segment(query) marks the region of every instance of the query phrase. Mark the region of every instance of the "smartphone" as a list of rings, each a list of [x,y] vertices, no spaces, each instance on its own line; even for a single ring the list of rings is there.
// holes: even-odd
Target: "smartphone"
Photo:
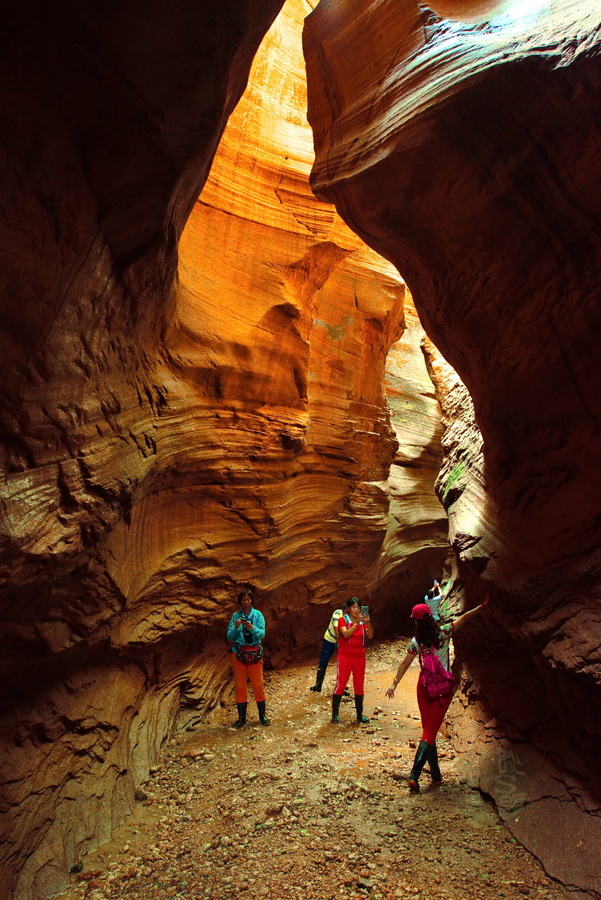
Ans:
[[[365,605],[362,605],[360,611],[361,611],[361,615],[367,618],[369,617],[369,606]]]

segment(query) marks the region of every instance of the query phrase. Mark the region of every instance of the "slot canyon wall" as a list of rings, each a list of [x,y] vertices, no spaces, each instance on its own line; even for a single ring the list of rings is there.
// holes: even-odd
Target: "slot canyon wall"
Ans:
[[[473,599],[490,594],[490,608],[469,651],[469,675],[454,739],[466,753],[470,780],[492,796],[513,833],[577,896],[601,896],[601,786],[598,763],[601,720],[601,493],[599,486],[601,400],[599,356],[600,312],[601,109],[600,12],[596,3],[497,4],[498,15],[474,22],[443,17],[475,4],[432,3],[441,16],[414,2],[357,0],[352,9],[333,0],[323,0],[306,21],[304,39],[309,89],[309,118],[315,133],[316,160],[311,180],[318,197],[335,203],[343,219],[372,247],[394,263],[406,279],[425,330],[466,385],[441,361],[432,359],[431,368],[447,427],[443,441],[447,453],[437,489],[448,512],[456,573]]]
[[[267,656],[272,666],[317,650],[332,604],[351,591],[370,596],[381,637],[400,628],[417,593],[439,572],[448,552],[446,515],[433,490],[441,459],[441,416],[420,348],[423,332],[397,269],[368,248],[308,186],[313,154],[301,44],[302,17],[316,4],[290,0],[254,62],[249,88],[223,131],[245,85],[255,51],[282,3],[143,4],[129,0],[110,12],[87,3],[28,3],[7,13],[1,96],[3,298],[1,336],[5,381],[0,406],[2,460],[0,587],[1,632],[0,805],[3,823],[0,880],[7,897],[23,900],[49,895],[68,883],[68,870],[121,823],[172,729],[192,725],[231,696],[224,631],[239,585],[252,584],[268,622]]]

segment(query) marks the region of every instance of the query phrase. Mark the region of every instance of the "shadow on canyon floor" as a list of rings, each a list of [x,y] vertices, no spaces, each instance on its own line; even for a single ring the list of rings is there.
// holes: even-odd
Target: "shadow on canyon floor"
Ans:
[[[461,765],[443,736],[439,743],[444,785],[432,788],[426,771],[420,795],[409,795],[405,782],[392,775],[408,773],[420,733],[415,691],[417,665],[410,670],[393,701],[383,697],[403,648],[401,644],[387,644],[368,650],[365,710],[371,718],[370,725],[355,725],[353,703],[343,703],[340,726],[329,725],[329,708],[334,668],[331,664],[322,695],[309,692],[315,665],[307,663],[268,675],[267,708],[273,724],[268,729],[258,725],[255,705],[249,702],[249,722],[240,733],[228,726],[235,718],[234,707],[215,710],[202,725],[173,741],[140,800],[135,817],[116,834],[115,839],[87,858],[62,900],[103,900],[176,898],[222,900],[239,896],[309,900],[353,900],[370,896],[373,900],[512,900],[523,897],[558,900],[566,895],[502,826],[492,805],[464,784]]]

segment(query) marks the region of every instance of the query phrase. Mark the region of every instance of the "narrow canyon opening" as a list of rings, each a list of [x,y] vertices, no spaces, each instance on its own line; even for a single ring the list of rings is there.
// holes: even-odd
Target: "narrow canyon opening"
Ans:
[[[226,0],[166,5],[130,0],[104,10],[87,1],[50,6],[33,0],[6,13],[0,120],[3,393],[0,402],[0,608],[2,612],[0,805],[3,815],[0,878],[8,900],[40,900],[69,887],[83,861],[129,820],[163,759],[173,760],[172,736],[217,720],[234,703],[224,632],[239,588],[251,585],[267,620],[266,667],[309,729],[302,676],[285,678],[315,656],[330,612],[351,593],[370,600],[383,671],[390,636],[408,633],[410,608],[442,571],[449,583],[448,610],[453,615],[490,597],[489,612],[457,645],[464,672],[445,727],[448,755],[465,770],[464,785],[490,799],[507,833],[536,857],[567,896],[601,898],[598,752],[601,666],[599,423],[600,12],[593,0],[529,4],[396,0]],[[327,777],[328,735],[312,736],[323,759],[305,777]],[[353,736],[368,765],[380,758],[373,734]],[[430,900],[448,897],[435,881]]]

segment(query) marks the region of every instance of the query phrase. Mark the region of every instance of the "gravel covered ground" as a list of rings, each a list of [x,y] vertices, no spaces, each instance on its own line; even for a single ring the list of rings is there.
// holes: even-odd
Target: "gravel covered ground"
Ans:
[[[356,900],[360,898],[415,900],[524,900],[564,900],[564,893],[504,829],[492,805],[463,783],[461,767],[443,736],[438,740],[443,786],[432,787],[426,770],[419,795],[409,794],[405,780],[421,733],[415,693],[418,666],[412,667],[391,701],[383,697],[404,648],[390,644],[368,649],[365,710],[372,722],[358,727],[351,702],[342,703],[340,726],[328,723],[335,659],[330,667],[322,695],[309,692],[315,666],[306,664],[267,675],[267,710],[272,726],[259,726],[254,702],[249,703],[249,722],[240,732],[229,726],[236,719],[235,706],[214,711],[205,723],[174,741],[140,797],[135,814],[110,843],[85,859],[63,900],[149,900],[172,898],[223,900],[240,897]]]

